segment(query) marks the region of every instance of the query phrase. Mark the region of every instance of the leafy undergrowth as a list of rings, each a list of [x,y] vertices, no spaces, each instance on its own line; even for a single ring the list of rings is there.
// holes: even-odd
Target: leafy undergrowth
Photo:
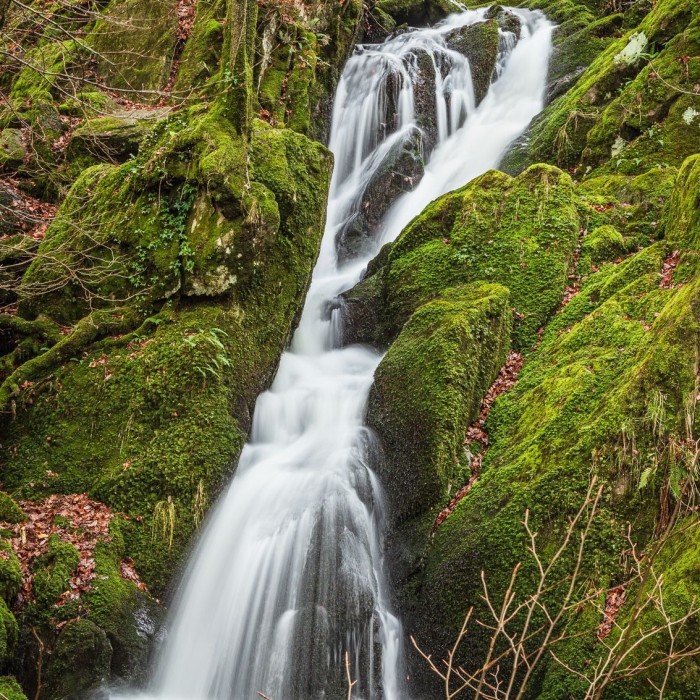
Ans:
[[[56,538],[75,547],[79,556],[78,562],[70,575],[66,589],[60,595],[54,607],[59,608],[92,589],[92,584],[96,577],[95,547],[100,540],[107,543],[113,541],[109,533],[110,525],[116,514],[105,505],[91,499],[85,494],[53,495],[39,502],[27,501],[17,501],[27,520],[18,522],[0,522],[0,526],[5,532],[20,563],[22,574],[22,585],[17,597],[18,608],[31,601],[36,602],[32,587],[36,559],[48,555],[50,547],[56,547]],[[129,558],[122,560],[120,569],[124,578],[135,583],[140,590],[147,591],[146,586],[140,581]],[[56,477],[55,473],[49,471],[46,476],[47,480]]]

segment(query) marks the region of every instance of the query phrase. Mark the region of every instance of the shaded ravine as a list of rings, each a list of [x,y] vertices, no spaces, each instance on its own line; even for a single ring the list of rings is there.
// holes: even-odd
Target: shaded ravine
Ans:
[[[483,21],[486,9],[451,16],[436,28],[410,31],[380,45],[359,47],[347,64],[336,95],[330,145],[336,160],[324,238],[303,314],[289,351],[283,355],[274,384],[257,401],[251,435],[228,489],[211,512],[174,603],[172,620],[149,690],[150,696],[194,700],[253,699],[259,691],[274,699],[335,697],[346,694],[343,658],[349,652],[355,697],[404,698],[401,624],[391,611],[382,557],[384,500],[372,466],[378,451],[364,421],[365,404],[380,354],[364,346],[341,347],[341,321],[333,300],[356,283],[370,258],[431,200],[496,165],[502,153],[542,107],[552,26],[540,13],[516,10],[520,34],[501,29],[493,83],[477,107],[468,58],[448,45],[461,28]]]

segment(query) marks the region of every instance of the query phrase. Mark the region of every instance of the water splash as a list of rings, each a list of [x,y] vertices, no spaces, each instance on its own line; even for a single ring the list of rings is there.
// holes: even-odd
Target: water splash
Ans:
[[[175,601],[173,620],[150,687],[153,697],[189,700],[253,700],[259,691],[276,700],[341,697],[345,694],[343,656],[349,651],[357,698],[403,699],[402,627],[390,608],[381,550],[384,513],[382,490],[371,467],[377,448],[362,419],[379,354],[363,346],[340,347],[340,320],[332,305],[337,295],[354,285],[371,256],[432,199],[494,166],[510,141],[519,136],[542,106],[552,27],[540,13],[514,10],[521,23],[520,36],[502,31],[493,85],[477,108],[468,58],[448,46],[450,32],[484,20],[484,9],[451,16],[436,28],[411,31],[378,46],[359,47],[346,66],[335,100],[331,144],[336,160],[323,243],[304,311],[290,350],[283,355],[273,386],[257,400],[251,435],[229,487],[210,514]],[[352,223],[363,244],[341,254],[344,233]],[[396,162],[416,167],[415,177],[396,171]],[[386,195],[381,203],[367,198],[378,188]]]

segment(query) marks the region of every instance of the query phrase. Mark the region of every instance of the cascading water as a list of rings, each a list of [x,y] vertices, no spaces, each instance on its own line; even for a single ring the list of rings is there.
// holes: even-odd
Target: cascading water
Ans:
[[[347,65],[337,91],[330,144],[336,159],[324,239],[300,325],[270,390],[258,397],[250,438],[229,488],[211,513],[176,600],[173,620],[150,688],[155,697],[194,700],[250,700],[260,691],[274,700],[332,698],[344,695],[344,653],[349,651],[355,697],[406,698],[401,665],[402,627],[390,610],[381,552],[383,508],[381,488],[372,470],[373,439],[362,423],[365,404],[380,354],[362,346],[340,347],[339,314],[332,301],[357,282],[365,265],[380,244],[393,238],[429,201],[496,165],[502,152],[542,107],[552,26],[540,13],[515,10],[521,35],[502,30],[493,83],[477,108],[468,58],[447,46],[451,32],[484,20],[486,9],[455,14],[435,28],[410,31],[379,45],[359,47]],[[396,162],[418,164],[414,175],[397,172]],[[368,195],[376,185],[385,194],[383,203]],[[393,190],[376,177],[387,169]]]

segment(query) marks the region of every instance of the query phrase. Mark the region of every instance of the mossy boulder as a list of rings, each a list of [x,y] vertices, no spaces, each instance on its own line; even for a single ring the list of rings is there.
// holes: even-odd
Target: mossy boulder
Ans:
[[[579,219],[573,199],[573,185],[568,175],[550,166],[538,165],[514,179],[502,173],[491,171],[435,201],[410,223],[361,283],[343,296],[347,338],[382,345],[391,342],[414,311],[425,302],[438,297],[444,289],[478,281],[498,283],[508,288],[515,311],[521,315],[512,332],[516,347],[525,348],[535,343],[537,330],[545,323],[561,301],[578,239]]]
[[[605,225],[596,229],[583,239],[581,247],[581,256],[589,259],[591,263],[596,264],[613,260],[621,255],[625,252],[624,240],[621,234],[613,226]]]
[[[668,207],[665,211],[662,226],[665,237],[671,245],[678,246],[700,253],[700,210],[698,206],[698,193],[700,193],[700,154],[690,157],[685,161],[679,173],[676,186],[673,191]]]
[[[12,660],[16,649],[18,639],[19,631],[18,623],[4,599],[0,599],[0,666],[7,667]]]
[[[123,114],[95,118],[86,120],[72,133],[66,154],[68,160],[78,162],[83,168],[101,162],[118,163],[136,155],[143,137],[155,123],[158,118],[162,118],[165,114],[163,110],[133,110]]]
[[[4,522],[13,524],[22,522],[28,519],[26,516],[11,496],[4,492],[0,492],[0,522]]]
[[[497,19],[489,19],[486,21],[464,26],[454,30],[445,36],[445,41],[448,47],[466,56],[469,61],[474,89],[475,100],[477,105],[482,101],[488,91],[496,67],[499,45],[499,25]]]
[[[80,553],[76,547],[69,542],[62,541],[59,536],[54,534],[50,536],[46,555],[37,558],[34,564],[34,572],[32,582],[34,599],[39,610],[48,611],[58,600],[61,595],[68,590],[68,584],[71,576],[80,561]]]
[[[2,539],[0,542],[0,595],[8,604],[12,604],[22,586],[22,573],[19,561],[10,544],[7,540]]]
[[[69,623],[61,630],[46,669],[45,683],[41,697],[71,700],[77,700],[106,681],[109,677],[112,649],[104,631],[88,620],[80,619]]]
[[[106,635],[111,647],[110,672],[112,678],[117,678],[133,686],[146,681],[149,660],[155,640],[161,635],[166,610],[133,582],[122,577],[121,562],[126,555],[126,546],[123,534],[124,521],[117,519],[110,524],[110,539],[98,542],[94,552],[96,567],[96,579],[85,597],[89,620],[97,625]]]
[[[49,402],[20,395],[25,374],[13,374],[17,418],[4,424],[5,446],[26,445],[28,452],[6,448],[5,484],[25,496],[37,497],[57,489],[68,493],[84,492],[134,517],[124,527],[125,547],[144,579],[157,594],[164,591],[203,514],[235,464],[247,434],[256,397],[271,382],[280,354],[290,337],[319,250],[332,161],[329,151],[298,133],[258,123],[247,144],[219,115],[198,109],[189,120],[182,114],[162,120],[136,158],[122,166],[98,165],[82,174],[46,235],[41,250],[81,251],[81,235],[89,232],[121,258],[122,272],[106,275],[96,289],[107,309],[84,316],[87,307],[76,286],[38,295],[21,309],[25,315],[42,314],[77,324],[73,333],[25,364]],[[153,540],[152,527],[156,505],[170,498],[177,516],[172,546],[169,537]],[[25,275],[24,284],[49,279],[54,272],[37,262]],[[116,301],[142,289],[144,293],[111,311]],[[47,468],[59,474],[48,488],[42,486]]]
[[[205,87],[208,81],[217,76],[223,45],[225,16],[226,10],[225,3],[220,0],[196,0],[196,11],[191,32],[180,55],[172,93],[175,102],[178,103],[196,95]]]
[[[446,500],[456,487],[468,479],[469,465],[462,444],[468,427],[478,414],[481,399],[497,375],[505,359],[509,345],[512,317],[509,291],[500,285],[484,283],[446,290],[440,298],[422,305],[411,317],[377,368],[368,404],[367,423],[380,436],[386,456],[378,472],[389,498],[391,520],[396,524],[417,515]]]

